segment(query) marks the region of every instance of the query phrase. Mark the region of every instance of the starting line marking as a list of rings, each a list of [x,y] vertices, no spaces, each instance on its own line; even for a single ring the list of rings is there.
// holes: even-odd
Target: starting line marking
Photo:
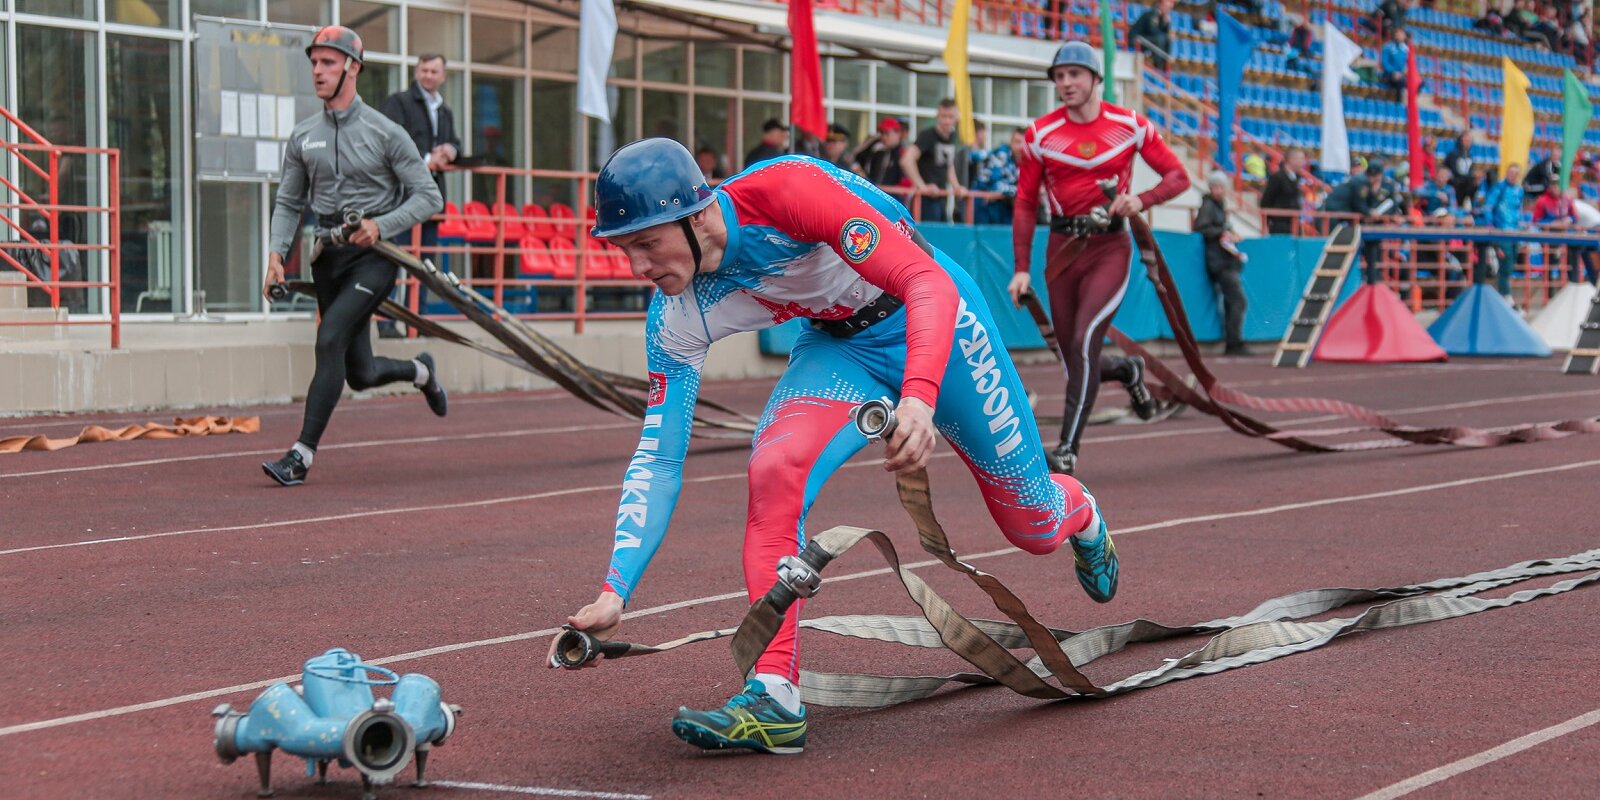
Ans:
[[[1501,760],[1543,743],[1588,727],[1600,722],[1600,709],[1596,709],[1562,723],[1533,732],[1495,747],[1436,768],[1362,796],[1356,800],[1393,800],[1463,773]]]
[[[1475,484],[1600,466],[1598,459],[1588,461],[1502,473],[1354,495],[1339,496],[1262,508],[1175,519],[1122,529],[1118,535],[1171,528],[1193,523],[1265,515],[1294,510],[1414,494]],[[298,674],[278,678],[199,692],[158,700],[0,728],[1,737],[119,716],[265,688],[277,682],[291,682],[298,679]],[[535,639],[556,634],[562,629],[555,627],[540,630],[434,647],[373,660],[367,663],[382,665],[459,651]],[[690,599],[625,613],[624,620],[656,615],[700,604],[747,598],[746,591],[738,591]],[[885,575],[891,572],[887,567],[828,577],[832,583]],[[997,557],[1022,552],[1014,546],[963,557],[967,561]],[[904,564],[906,569],[918,569],[939,564],[935,559]]]
[[[553,788],[545,787],[531,787],[474,782],[444,781],[430,781],[430,786],[462,790],[492,791],[497,793],[573,798],[593,798],[597,800],[652,800],[650,795]]]

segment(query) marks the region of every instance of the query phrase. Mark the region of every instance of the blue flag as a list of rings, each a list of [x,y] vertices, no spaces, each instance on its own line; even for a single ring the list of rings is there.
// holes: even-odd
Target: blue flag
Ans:
[[[1219,8],[1216,13],[1218,28],[1217,58],[1218,62],[1218,103],[1219,107],[1218,158],[1225,171],[1233,172],[1232,154],[1231,150],[1235,113],[1246,64],[1257,43],[1250,29]]]

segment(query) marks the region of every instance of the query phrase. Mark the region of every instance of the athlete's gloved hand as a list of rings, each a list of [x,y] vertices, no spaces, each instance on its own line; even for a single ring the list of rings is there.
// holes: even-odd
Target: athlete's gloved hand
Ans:
[[[1136,215],[1144,209],[1143,204],[1138,195],[1129,193],[1120,195],[1114,199],[1108,210],[1113,216],[1128,217]]]
[[[610,591],[603,591],[595,601],[579,610],[576,614],[568,617],[567,623],[574,628],[585,632],[601,641],[608,641],[613,638],[620,627],[623,602],[619,595]],[[556,646],[560,639],[559,635],[552,638],[546,661],[547,666],[555,668]],[[604,654],[598,654],[584,667],[592,667],[604,659]]]
[[[378,227],[374,220],[369,218],[362,220],[360,227],[349,236],[348,240],[350,244],[363,247],[369,247],[378,242],[380,237]]]
[[[906,473],[925,468],[932,454],[936,441],[934,434],[933,409],[920,399],[907,397],[901,400],[895,409],[896,427],[887,444],[887,458],[884,466],[887,471]]]
[[[284,266],[281,257],[277,252],[269,253],[269,259],[262,289],[262,296],[271,301],[270,289],[276,284],[284,282],[285,277]]]
[[[1022,298],[1031,292],[1031,274],[1024,272],[1018,272],[1013,274],[1008,284],[1007,289],[1015,306],[1020,308]]]

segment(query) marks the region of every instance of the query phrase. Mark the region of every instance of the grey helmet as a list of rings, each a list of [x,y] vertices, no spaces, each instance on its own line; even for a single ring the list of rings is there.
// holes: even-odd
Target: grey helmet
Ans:
[[[1055,67],[1071,65],[1079,66],[1089,70],[1099,79],[1104,80],[1103,69],[1100,56],[1086,41],[1068,41],[1060,46],[1046,72],[1046,77],[1052,79]]]

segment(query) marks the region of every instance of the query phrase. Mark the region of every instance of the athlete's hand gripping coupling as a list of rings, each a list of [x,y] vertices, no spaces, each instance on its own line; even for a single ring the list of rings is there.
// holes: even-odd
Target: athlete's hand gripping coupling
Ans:
[[[851,415],[859,432],[872,441],[883,441],[888,444],[884,469],[898,473],[905,473],[925,468],[932,454],[935,443],[932,408],[919,398],[904,398],[894,407],[888,399],[868,401],[852,410]]]
[[[563,631],[552,640],[547,657],[547,665],[552,668],[574,669],[593,665],[608,655],[615,656],[628,649],[628,645],[610,642],[619,630],[623,605],[622,597],[611,591],[602,591],[596,600],[569,617]]]

